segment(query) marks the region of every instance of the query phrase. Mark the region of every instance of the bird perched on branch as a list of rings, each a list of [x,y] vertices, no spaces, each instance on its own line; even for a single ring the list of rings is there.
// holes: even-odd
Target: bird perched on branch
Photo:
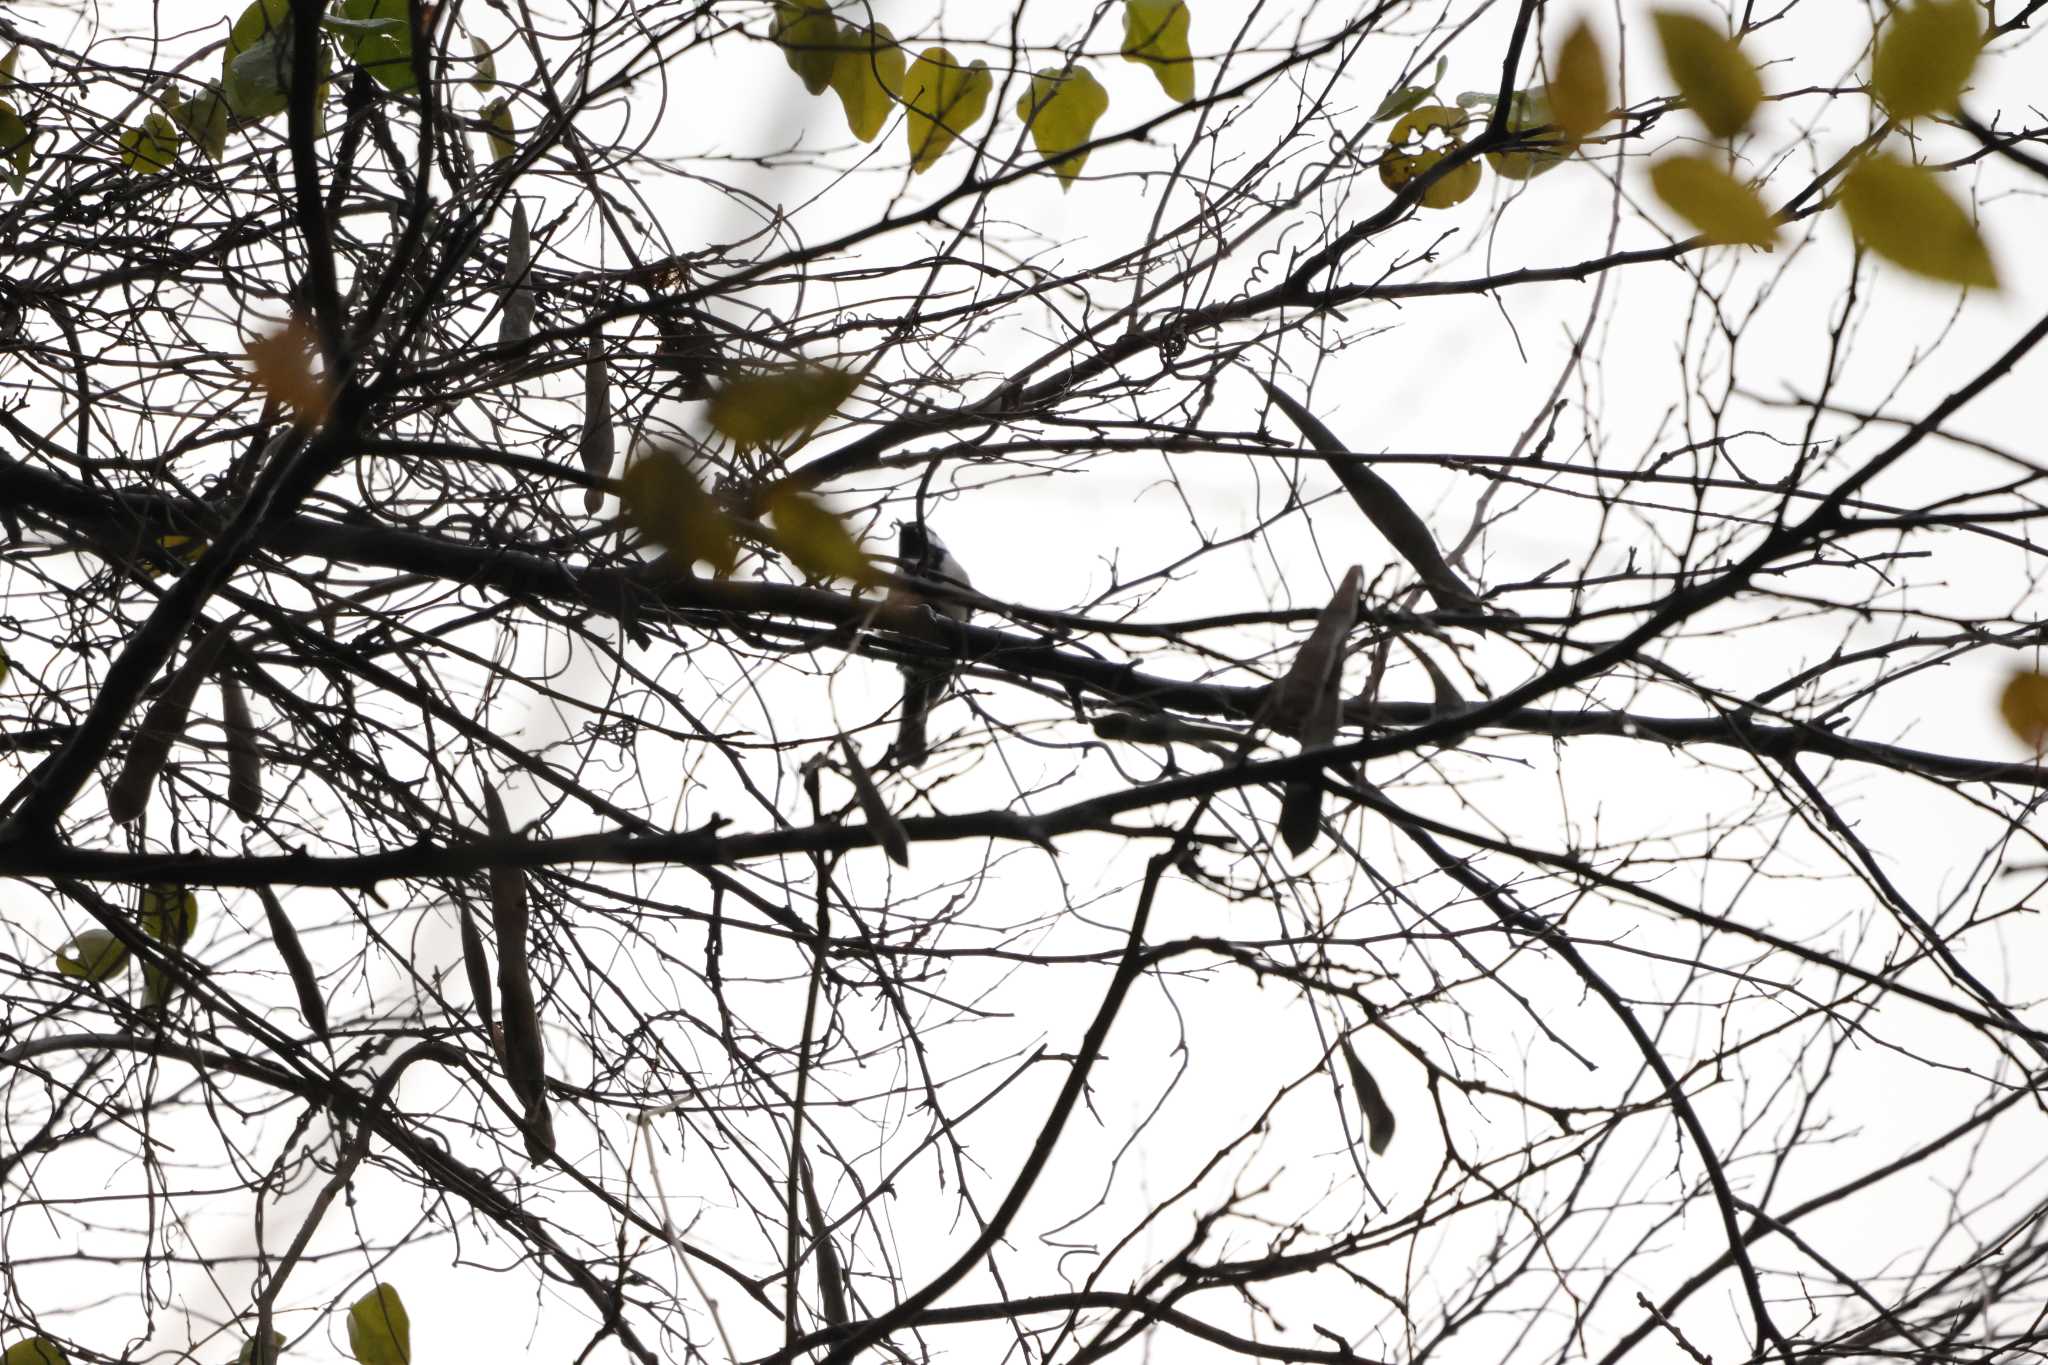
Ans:
[[[894,756],[905,767],[920,765],[928,757],[927,716],[943,695],[952,674],[949,668],[907,663],[901,666],[906,686]],[[962,590],[970,586],[965,572],[938,537],[921,521],[904,523],[899,530],[899,572],[904,576]],[[945,619],[965,623],[972,611],[966,603],[944,597],[933,599],[899,588],[892,588],[888,600],[895,605],[923,604]]]

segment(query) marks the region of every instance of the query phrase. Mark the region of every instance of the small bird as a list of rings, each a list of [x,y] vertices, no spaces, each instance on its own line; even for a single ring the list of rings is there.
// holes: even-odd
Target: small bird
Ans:
[[[906,685],[895,751],[896,760],[905,767],[916,767],[928,757],[926,726],[928,714],[940,700],[952,675],[948,668],[908,664],[901,666]],[[899,572],[906,578],[920,579],[962,589],[970,586],[965,572],[938,537],[921,522],[904,522],[899,531]],[[889,598],[896,605],[923,604],[950,621],[966,622],[972,609],[964,602],[942,599],[935,601],[898,589],[892,589]]]

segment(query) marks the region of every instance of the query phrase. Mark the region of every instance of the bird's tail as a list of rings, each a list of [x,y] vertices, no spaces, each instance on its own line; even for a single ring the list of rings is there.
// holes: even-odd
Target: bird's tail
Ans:
[[[894,755],[901,766],[914,767],[922,764],[929,756],[926,728],[927,717],[944,679],[925,672],[905,672],[904,697]]]

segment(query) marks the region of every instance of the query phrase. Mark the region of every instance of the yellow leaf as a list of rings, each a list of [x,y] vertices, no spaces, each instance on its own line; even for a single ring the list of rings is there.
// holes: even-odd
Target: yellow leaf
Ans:
[[[199,912],[198,898],[190,889],[173,884],[156,884],[143,889],[139,910],[139,920],[144,931],[152,938],[182,946],[189,941],[195,931]]]
[[[1738,44],[1719,25],[1684,11],[1658,10],[1654,16],[1666,63],[1685,102],[1716,137],[1732,137],[1747,127],[1764,95],[1759,75]]]
[[[124,165],[138,175],[157,175],[168,169],[176,162],[179,134],[176,125],[162,113],[150,113],[139,126],[125,130],[120,139],[121,159]]]
[[[1147,63],[1168,97],[1185,104],[1194,98],[1195,86],[1189,34],[1190,14],[1185,0],[1125,0],[1125,34],[1121,52],[1126,61]]]
[[[978,59],[969,67],[960,66],[946,48],[932,47],[921,53],[905,77],[904,88],[908,114],[905,126],[914,173],[921,173],[935,163],[958,137],[980,118],[993,84],[987,65]]]
[[[495,86],[497,78],[494,53],[482,39],[472,35],[471,40],[475,65],[475,70],[470,80],[474,88],[481,92],[487,92]]]
[[[804,572],[821,577],[847,577],[864,584],[876,581],[872,562],[835,515],[786,481],[769,489],[763,502],[772,521],[775,544]]]
[[[1557,168],[1575,148],[1575,141],[1560,141],[1554,131],[1536,132],[1540,129],[1554,130],[1555,123],[1545,91],[1516,91],[1511,98],[1507,132],[1528,144],[1512,150],[1486,152],[1486,162],[1499,174],[1511,180],[1526,181]]]
[[[835,59],[830,84],[839,97],[851,132],[861,142],[872,141],[881,131],[902,88],[907,59],[887,27],[876,23],[867,34],[850,28],[839,36],[843,49]]]
[[[12,167],[6,177],[11,188],[19,191],[24,182],[32,160],[34,132],[6,101],[0,101],[0,159]]]
[[[483,105],[479,112],[495,162],[505,160],[516,152],[515,130],[507,97],[497,97]]]
[[[737,565],[737,552],[728,518],[711,495],[704,490],[678,453],[666,447],[656,447],[630,465],[619,482],[621,506],[631,524],[681,563],[708,562],[720,575],[729,575]]]
[[[255,1336],[247,1338],[238,1355],[236,1365],[256,1365],[258,1358],[257,1348],[258,1342]],[[269,1354],[269,1359],[276,1359],[281,1355],[286,1339],[283,1333],[274,1329],[270,1334],[272,1348]]]
[[[1064,69],[1047,68],[1033,75],[1029,89],[1018,98],[1017,115],[1028,123],[1038,153],[1051,161],[1064,189],[1068,188],[1084,167],[1088,153],[1062,155],[1089,140],[1094,126],[1108,108],[1109,93],[1087,69],[1070,65]]]
[[[1953,112],[1975,66],[1983,42],[1982,19],[1978,0],[1919,0],[1910,7],[1894,10],[1878,46],[1873,65],[1872,90],[1893,119],[1905,121],[1927,114]]]
[[[1555,125],[1573,142],[1582,139],[1609,121],[1612,106],[1606,60],[1596,36],[1583,20],[1572,29],[1559,46],[1547,90],[1547,102]]]
[[[840,49],[839,27],[826,0],[776,0],[771,36],[782,49],[786,62],[800,77],[811,95],[821,94],[830,84]]]
[[[1460,135],[1470,119],[1463,109],[1451,106],[1424,106],[1405,115],[1393,128],[1390,148],[1379,164],[1382,183],[1397,193],[1464,144]],[[1481,180],[1481,168],[1477,159],[1459,165],[1426,188],[1418,200],[1421,206],[1436,209],[1450,208],[1474,194]],[[1445,132],[1450,140],[1436,148],[1422,145],[1433,129]]]
[[[1713,243],[1772,247],[1778,235],[1771,216],[1752,187],[1729,174],[1714,157],[1674,154],[1651,167],[1652,187],[1662,200]]]
[[[247,348],[254,384],[294,411],[297,422],[306,426],[317,425],[325,416],[333,396],[325,377],[315,374],[311,360],[317,344],[309,325],[296,318],[279,330],[250,341]]]
[[[0,647],[0,683],[4,683],[11,670],[11,662],[4,649]]]
[[[718,432],[743,445],[764,446],[811,428],[831,416],[860,383],[858,374],[825,366],[797,365],[737,378],[712,398],[709,408],[709,421]]]
[[[397,1290],[389,1285],[379,1284],[350,1308],[347,1323],[350,1348],[360,1365],[410,1365],[409,1319]]]
[[[2022,671],[2014,674],[2001,694],[2000,711],[2006,723],[2016,736],[2038,753],[2048,746],[2048,677],[2038,672]]]
[[[126,963],[127,949],[115,935],[105,930],[95,929],[81,932],[61,949],[56,959],[56,967],[63,976],[95,982],[106,981],[118,973]],[[14,1357],[11,1349],[6,1359],[11,1364]]]
[[[1908,270],[1943,282],[1994,289],[1999,287],[1997,272],[1987,248],[1965,208],[1948,194],[1931,171],[1882,153],[1866,157],[1846,175],[1839,197],[1853,233],[1864,246]]]
[[[11,1345],[0,1359],[0,1365],[69,1365],[67,1357],[57,1345],[45,1338],[37,1337],[22,1340]]]
[[[15,82],[19,56],[19,45],[15,44],[9,46],[4,56],[0,56],[0,94],[10,90]]]
[[[408,0],[344,0],[340,16],[351,21],[398,21],[377,32],[366,33],[343,30],[339,36],[343,51],[389,90],[402,91],[413,89],[418,84],[412,62],[412,36]]]

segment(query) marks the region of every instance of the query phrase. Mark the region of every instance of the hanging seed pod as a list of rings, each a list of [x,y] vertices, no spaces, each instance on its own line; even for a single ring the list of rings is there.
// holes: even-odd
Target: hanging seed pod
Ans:
[[[268,886],[259,886],[255,889],[263,905],[274,944],[289,973],[306,1023],[315,1036],[325,1040],[328,1036],[328,1024],[324,999],[318,980],[291,921],[287,916],[278,898]]]
[[[585,365],[585,411],[579,450],[583,470],[597,479],[610,476],[616,454],[615,435],[612,423],[611,389],[600,337],[593,336],[589,344]],[[594,514],[602,507],[604,491],[596,486],[585,489],[584,501],[587,513]]]
[[[229,636],[226,623],[214,627],[191,649],[186,661],[148,709],[132,743],[124,767],[106,793],[109,816],[117,823],[131,822],[143,813],[157,778],[166,761],[173,741],[181,735],[199,684],[211,668]]]
[[[1355,565],[1348,570],[1320,616],[1310,636],[1279,683],[1275,685],[1265,705],[1266,723],[1283,733],[1299,736],[1322,700],[1330,675],[1340,669],[1344,646],[1355,622],[1363,569]]]
[[[495,865],[489,872],[492,913],[498,940],[497,971],[505,1069],[510,1084],[523,1109],[526,1149],[530,1161],[544,1162],[554,1143],[546,1090],[545,1051],[527,961],[528,899],[523,869]],[[498,841],[512,837],[510,827],[496,792],[486,786],[484,795],[491,836]]]
[[[231,674],[223,673],[219,680],[229,773],[228,800],[230,808],[244,821],[254,821],[262,809],[262,761],[251,716],[243,690]]]
[[[485,1034],[494,1037],[496,1032],[493,1014],[493,994],[490,963],[487,951],[466,899],[458,898],[456,902],[466,978]]]
[[[1359,1104],[1368,1126],[1368,1144],[1374,1155],[1381,1155],[1391,1143],[1396,1127],[1395,1115],[1388,1106],[1376,1081],[1356,1053],[1347,1038],[1340,1044]]]
[[[1279,828],[1282,841],[1291,854],[1299,855],[1312,846],[1320,832],[1323,782],[1321,773],[1317,772],[1290,781],[1284,786]],[[1340,668],[1332,670],[1301,731],[1300,740],[1303,751],[1326,747],[1334,743],[1339,726],[1342,704]]]
[[[535,309],[534,293],[528,281],[531,265],[531,237],[528,217],[523,203],[515,201],[501,294],[501,316],[498,340],[500,345],[512,345],[525,342],[530,336]]]
[[[800,1158],[799,1167],[800,1182],[813,1243],[822,1314],[828,1324],[837,1327],[846,1325],[850,1318],[844,1294],[844,1275],[817,1194],[808,1158]]]
[[[840,745],[858,802],[869,825],[892,861],[902,866],[908,866],[909,844],[905,830],[882,796],[849,740],[841,734]]]

